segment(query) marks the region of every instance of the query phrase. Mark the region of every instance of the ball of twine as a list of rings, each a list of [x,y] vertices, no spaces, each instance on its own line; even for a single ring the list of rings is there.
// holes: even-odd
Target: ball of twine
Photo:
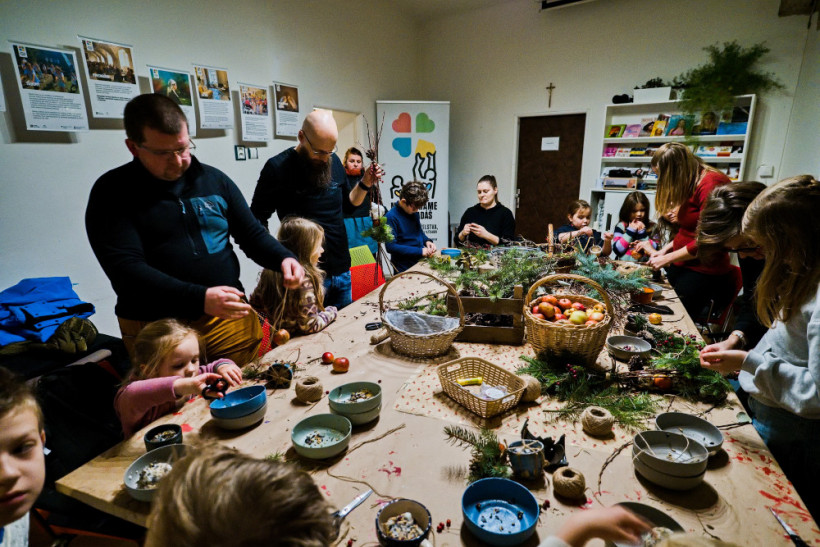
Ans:
[[[323,394],[324,389],[318,378],[314,376],[308,376],[298,380],[295,385],[295,392],[298,400],[304,403],[313,403],[319,401]]]
[[[614,417],[607,409],[595,406],[590,406],[585,409],[581,416],[581,422],[584,431],[590,435],[595,436],[605,436],[611,433],[614,425]]]
[[[586,486],[584,477],[579,471],[566,467],[555,472],[553,478],[553,486],[555,494],[568,499],[576,499],[585,498],[584,494]]]
[[[521,402],[534,402],[541,394],[541,384],[539,380],[532,376],[528,375],[521,375],[520,378],[526,381],[525,390],[521,397]]]

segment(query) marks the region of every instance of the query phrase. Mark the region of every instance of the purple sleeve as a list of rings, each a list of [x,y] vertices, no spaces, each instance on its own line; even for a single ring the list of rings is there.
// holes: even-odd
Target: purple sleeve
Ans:
[[[120,419],[125,437],[129,437],[137,430],[172,410],[177,398],[173,388],[173,384],[177,377],[165,377],[134,381],[121,388],[116,395],[114,402],[115,409]]]

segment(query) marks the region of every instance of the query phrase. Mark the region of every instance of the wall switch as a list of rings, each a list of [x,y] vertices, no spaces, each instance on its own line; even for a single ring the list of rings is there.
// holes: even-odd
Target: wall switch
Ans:
[[[247,155],[248,159],[258,159],[258,148],[248,147],[247,150]]]
[[[239,145],[235,145],[235,159],[238,161],[242,161],[246,160],[246,151],[244,146]]]
[[[771,165],[761,164],[758,169],[758,173],[757,173],[760,178],[772,178],[774,175],[774,167]]]

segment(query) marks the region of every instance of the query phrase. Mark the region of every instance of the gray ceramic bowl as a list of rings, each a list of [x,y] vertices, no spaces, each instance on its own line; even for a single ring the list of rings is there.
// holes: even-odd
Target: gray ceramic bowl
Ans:
[[[617,359],[627,361],[634,356],[646,356],[651,349],[651,345],[643,339],[631,336],[618,335],[608,337],[606,342],[606,346],[609,352]]]
[[[698,442],[706,448],[710,455],[716,454],[721,448],[724,438],[720,430],[711,423],[692,414],[673,412],[659,414],[655,419],[656,427],[660,430],[669,431],[682,434],[689,438]]]
[[[657,471],[679,477],[692,477],[702,474],[706,469],[708,462],[708,453],[705,447],[696,441],[689,439],[682,434],[665,431],[652,430],[637,433],[633,440],[633,458],[640,459],[643,463]]]
[[[236,430],[248,428],[258,423],[265,417],[267,409],[267,401],[260,408],[250,414],[236,418],[217,418],[212,416],[212,420],[218,427],[229,430]]]
[[[699,485],[703,480],[705,475],[705,471],[696,476],[688,477],[681,477],[667,474],[656,470],[646,464],[639,458],[634,458],[633,462],[636,472],[642,476],[647,480],[659,486],[673,490],[683,491],[692,489]]]
[[[373,409],[381,406],[382,396],[381,386],[373,382],[360,381],[342,385],[331,390],[328,396],[329,405],[332,410],[340,414],[347,416],[360,413],[372,411]],[[361,390],[367,390],[374,395],[369,398],[357,401],[350,402],[351,394]]]
[[[135,499],[139,501],[150,502],[156,492],[156,488],[141,488],[137,485],[140,474],[144,468],[153,463],[163,462],[170,463],[184,456],[185,452],[185,445],[179,444],[173,444],[164,446],[148,452],[135,460],[127,469],[124,476],[124,481],[127,492]]]
[[[349,419],[352,425],[360,425],[368,423],[374,420],[379,416],[381,409],[381,405],[377,406],[377,407],[365,412],[348,414],[337,410],[331,407],[331,413],[345,417]]]
[[[333,457],[344,451],[350,442],[352,427],[350,420],[343,416],[332,414],[318,414],[304,419],[293,428],[291,437],[294,448],[299,455],[312,459],[323,459]],[[312,446],[307,440],[317,433],[334,436],[334,441]]]

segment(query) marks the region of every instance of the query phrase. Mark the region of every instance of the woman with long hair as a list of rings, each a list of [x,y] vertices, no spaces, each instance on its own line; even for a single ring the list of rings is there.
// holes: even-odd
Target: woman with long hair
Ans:
[[[467,209],[463,215],[456,232],[456,244],[461,245],[471,245],[476,246],[497,245],[506,240],[513,240],[515,236],[515,220],[512,212],[497,200],[498,188],[496,178],[492,175],[485,175],[477,182],[477,191],[479,203]]]

